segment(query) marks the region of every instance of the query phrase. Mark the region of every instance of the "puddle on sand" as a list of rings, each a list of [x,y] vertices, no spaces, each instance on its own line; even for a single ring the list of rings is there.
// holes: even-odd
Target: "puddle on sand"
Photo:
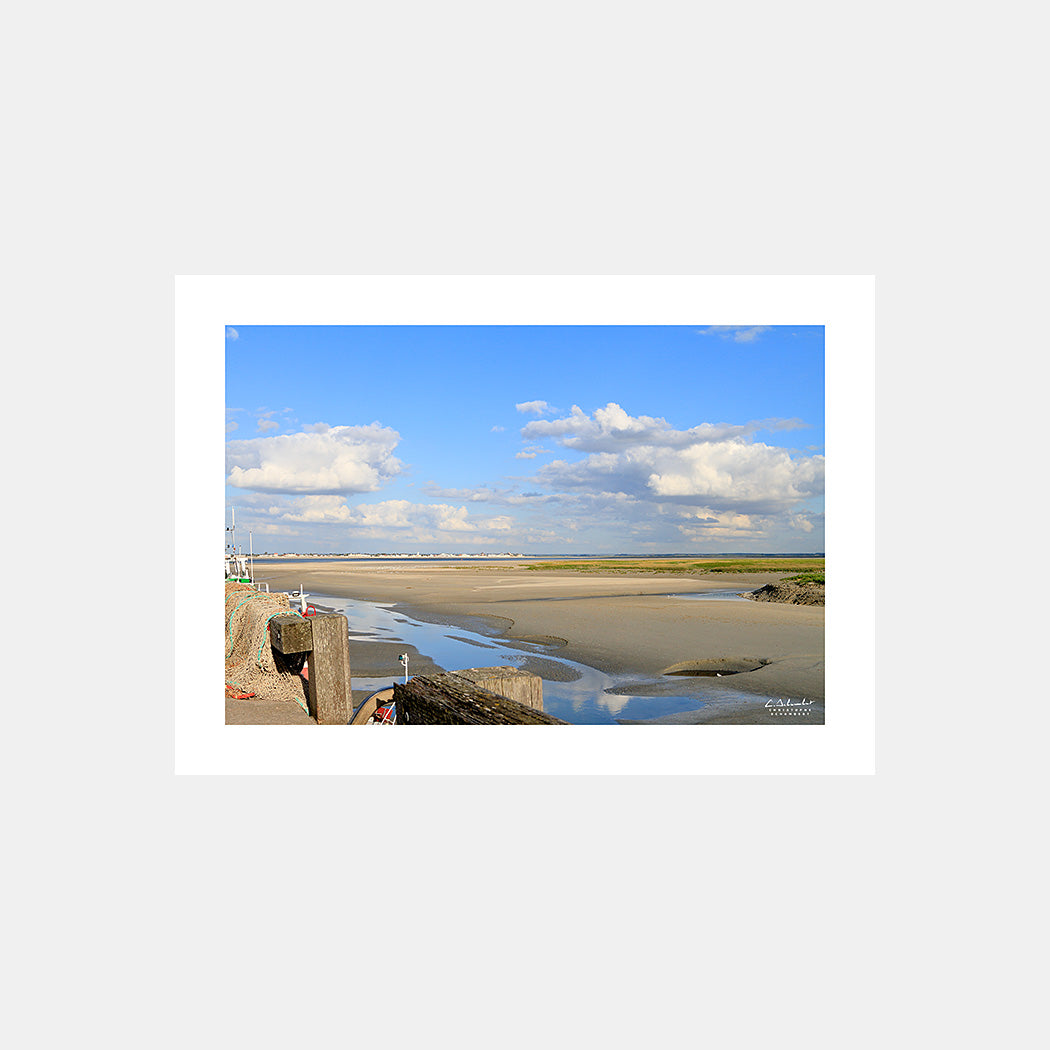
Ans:
[[[568,723],[584,725],[616,724],[618,718],[646,719],[700,709],[710,702],[754,702],[753,695],[708,685],[694,677],[680,682],[673,695],[640,695],[609,691],[654,686],[667,679],[607,675],[599,670],[554,655],[558,645],[506,640],[485,631],[500,631],[475,618],[461,618],[447,617],[444,622],[427,622],[409,617],[404,609],[391,604],[315,595],[314,606],[340,612],[348,617],[352,668],[354,639],[408,644],[441,668],[452,671],[474,667],[505,665],[521,667],[539,674],[543,681],[544,710]],[[352,676],[352,689],[373,691],[404,679],[396,672],[389,677],[361,679]]]
[[[719,591],[673,594],[666,595],[669,598],[687,600],[745,601],[751,601],[745,595],[752,592],[742,592],[738,590],[717,590]]]

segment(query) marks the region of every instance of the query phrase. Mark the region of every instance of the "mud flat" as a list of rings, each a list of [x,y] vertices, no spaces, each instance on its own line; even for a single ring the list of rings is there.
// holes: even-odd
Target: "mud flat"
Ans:
[[[450,624],[483,623],[507,641],[541,641],[561,656],[612,675],[667,676],[665,689],[693,675],[724,679],[725,685],[756,696],[756,721],[770,722],[763,705],[770,699],[817,701],[822,717],[824,693],[824,606],[773,602],[693,600],[677,596],[732,589],[749,592],[782,579],[782,573],[696,575],[582,575],[571,571],[526,571],[524,562],[492,566],[310,561],[302,557],[293,564],[256,563],[256,579],[268,582],[272,589],[293,590],[303,585],[308,593],[393,603],[417,619],[447,617]],[[401,670],[386,652],[372,644],[355,645],[352,638],[352,660],[359,674],[397,676]],[[693,721],[720,721],[717,711],[709,707],[704,718],[699,711]],[[428,660],[412,664],[413,673],[426,673]]]

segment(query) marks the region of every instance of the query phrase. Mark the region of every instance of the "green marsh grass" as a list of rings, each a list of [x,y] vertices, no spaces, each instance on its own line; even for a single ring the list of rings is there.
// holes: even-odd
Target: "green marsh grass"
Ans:
[[[528,571],[570,571],[583,573],[606,574],[650,573],[657,574],[699,575],[714,573],[748,574],[753,573],[795,573],[789,579],[798,582],[824,583],[824,558],[806,558],[706,559],[655,559],[589,559],[577,561],[559,561],[539,562],[523,566]]]

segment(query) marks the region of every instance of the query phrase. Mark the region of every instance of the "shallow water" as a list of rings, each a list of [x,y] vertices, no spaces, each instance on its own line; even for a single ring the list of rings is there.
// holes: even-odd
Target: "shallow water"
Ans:
[[[558,656],[556,647],[535,642],[506,641],[495,635],[499,629],[478,618],[446,618],[444,622],[428,622],[416,619],[394,604],[312,595],[309,600],[317,607],[344,613],[348,618],[352,655],[355,634],[375,641],[406,643],[444,670],[460,670],[473,667],[507,665],[533,670],[542,677],[544,710],[568,723],[584,725],[616,724],[617,719],[646,719],[704,708],[708,702],[724,703],[735,700],[754,704],[755,695],[712,685],[710,680],[639,676],[610,676],[596,669]],[[371,692],[404,680],[400,674],[392,678],[352,678],[353,689]],[[630,687],[667,690],[667,695],[642,695],[629,692]],[[414,674],[410,656],[409,675]]]
[[[738,590],[720,590],[716,591],[692,593],[673,594],[666,596],[673,599],[696,600],[751,601],[744,595],[748,592],[741,592]]]

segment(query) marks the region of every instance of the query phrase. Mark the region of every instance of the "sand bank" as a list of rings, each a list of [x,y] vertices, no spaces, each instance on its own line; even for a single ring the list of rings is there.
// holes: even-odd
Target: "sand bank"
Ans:
[[[756,695],[756,721],[771,721],[759,710],[768,698],[817,700],[822,718],[824,691],[824,607],[763,602],[694,600],[675,596],[732,589],[749,591],[780,579],[783,574],[664,576],[580,575],[574,572],[526,571],[523,562],[493,565],[436,565],[423,563],[325,562],[298,559],[294,564],[256,563],[256,580],[267,581],[272,589],[293,590],[303,585],[308,593],[394,603],[416,618],[438,618],[450,623],[481,622],[510,641],[543,640],[561,656],[611,674],[666,675],[670,687],[677,679],[669,674],[720,670],[734,689]],[[353,673],[363,679],[399,676],[396,645],[351,639]],[[412,661],[413,674],[436,669],[423,653]],[[702,721],[720,721],[717,711],[709,710]]]

